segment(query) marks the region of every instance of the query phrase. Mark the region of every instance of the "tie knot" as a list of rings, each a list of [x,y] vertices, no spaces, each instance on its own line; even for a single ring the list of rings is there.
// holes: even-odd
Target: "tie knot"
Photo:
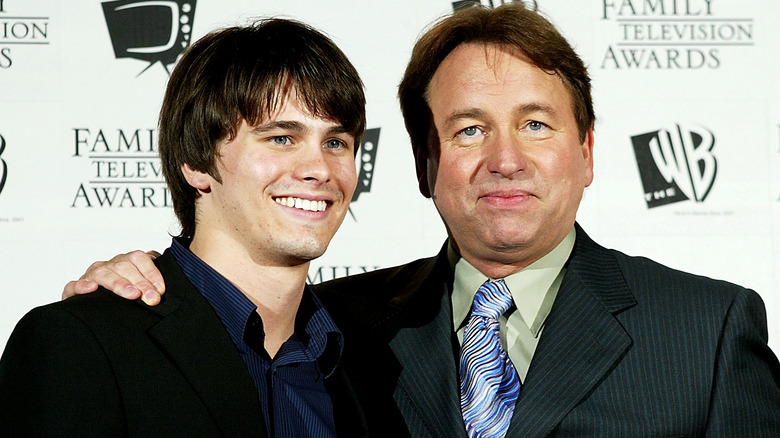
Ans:
[[[496,320],[511,307],[512,301],[511,294],[503,279],[495,281],[489,280],[482,284],[478,290],[474,299],[472,315],[477,316],[483,316]]]

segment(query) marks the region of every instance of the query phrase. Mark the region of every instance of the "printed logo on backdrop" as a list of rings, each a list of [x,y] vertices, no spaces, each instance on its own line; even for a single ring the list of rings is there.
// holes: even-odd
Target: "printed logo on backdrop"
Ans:
[[[479,4],[493,8],[501,5],[507,3],[520,2],[525,4],[525,6],[532,10],[537,11],[538,9],[537,0],[461,0],[452,2],[453,11],[457,11],[471,6],[476,4],[479,5]]]
[[[138,75],[143,73],[158,62],[170,75],[169,66],[175,63],[191,41],[192,25],[195,12],[196,0],[118,0],[101,3],[116,59],[129,58],[149,63]]]
[[[379,269],[381,266],[369,265],[359,265],[353,266],[345,265],[317,266],[317,270],[312,270],[314,264],[307,274],[307,284],[314,284],[339,278],[373,271]]]
[[[3,154],[6,148],[6,139],[0,134],[0,199],[2,199],[2,193],[7,180],[8,170],[8,166],[5,159],[3,158]],[[24,221],[24,217],[15,216],[9,217],[0,215],[0,224],[20,223]],[[9,209],[5,208],[0,211],[0,213],[7,213]]]
[[[644,197],[649,209],[673,203],[690,200],[699,203],[704,201],[711,192],[717,173],[717,160],[712,151],[715,145],[715,138],[712,132],[706,128],[698,126],[686,126],[678,124],[671,128],[658,130],[633,136],[631,138],[644,190]]]
[[[32,50],[32,46],[42,46],[49,45],[48,29],[49,17],[37,16],[27,16],[21,11],[17,11],[17,5],[23,5],[27,3],[20,0],[0,0],[0,69],[7,69],[11,68],[18,53]],[[12,10],[13,14],[7,16]]]
[[[356,164],[358,172],[358,176],[357,185],[348,210],[353,220],[357,221],[352,208],[361,194],[370,192],[374,174],[374,169],[376,165],[376,156],[378,148],[379,137],[381,128],[367,129],[361,141],[358,152],[356,155]]]
[[[0,193],[1,195],[4,188],[7,176],[7,165],[5,161],[2,157],[4,151],[6,146],[6,142],[4,137],[0,134]]]
[[[71,208],[153,208],[172,207],[170,194],[164,180],[157,147],[157,130],[147,128],[126,129],[73,128],[73,158],[89,161],[89,178],[79,184],[71,201]]]
[[[734,58],[741,48],[754,46],[754,19],[719,14],[715,0],[602,0],[601,20],[614,23],[616,32],[614,39],[605,50],[601,64],[602,69],[686,70],[717,69]]]

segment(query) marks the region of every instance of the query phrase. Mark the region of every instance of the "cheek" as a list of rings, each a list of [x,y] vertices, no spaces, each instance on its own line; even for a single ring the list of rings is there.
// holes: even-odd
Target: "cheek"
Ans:
[[[347,187],[352,186],[352,187],[356,186],[357,182],[357,174],[356,165],[354,160],[344,160],[335,164],[335,172],[342,184]]]
[[[280,165],[280,160],[259,154],[247,153],[230,163],[226,163],[225,169],[237,178],[251,178],[255,180],[261,179],[275,173]]]
[[[557,178],[578,184],[582,181],[586,168],[586,163],[583,157],[578,150],[569,150],[561,148],[558,153],[548,154],[538,161],[545,168],[548,178],[553,179],[557,176]]]
[[[439,206],[452,212],[456,212],[463,209],[462,205],[467,201],[469,184],[469,173],[459,166],[462,164],[456,160],[449,162],[440,162],[437,171],[433,188],[434,199]]]
[[[557,162],[549,163],[552,166],[548,168],[545,180],[549,188],[557,193],[561,201],[565,199],[579,200],[585,187],[589,185],[591,172],[589,168],[581,155],[571,154],[566,156],[561,156]]]
[[[445,185],[449,188],[456,188],[469,184],[473,176],[477,171],[481,158],[476,154],[477,148],[469,150],[459,150],[441,155],[438,165],[437,180],[439,185]]]
[[[343,193],[345,199],[350,201],[357,185],[357,174],[355,162],[350,155],[349,159],[345,158],[334,159],[330,163],[331,183]]]

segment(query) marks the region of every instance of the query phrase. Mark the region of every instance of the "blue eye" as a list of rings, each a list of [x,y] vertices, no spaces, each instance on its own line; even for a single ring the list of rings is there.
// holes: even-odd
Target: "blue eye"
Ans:
[[[546,126],[542,123],[537,121],[533,121],[529,123],[528,126],[531,131],[538,131],[544,128]]]
[[[290,140],[289,137],[285,136],[273,136],[271,140],[274,144],[281,145],[285,145],[290,144]]]
[[[477,127],[473,126],[465,128],[461,131],[462,133],[468,136],[472,136],[477,134],[479,132],[478,131]]]
[[[325,144],[325,147],[331,149],[337,149],[342,147],[346,147],[346,145],[343,141],[335,139],[330,139],[332,140],[328,140]]]

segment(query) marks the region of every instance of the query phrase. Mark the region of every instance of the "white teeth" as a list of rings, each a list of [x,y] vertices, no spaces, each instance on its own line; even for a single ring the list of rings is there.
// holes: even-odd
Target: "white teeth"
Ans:
[[[292,207],[304,210],[305,211],[323,211],[326,209],[327,203],[321,200],[317,201],[299,198],[289,197],[284,197],[280,198],[274,198],[275,202],[288,207]]]

